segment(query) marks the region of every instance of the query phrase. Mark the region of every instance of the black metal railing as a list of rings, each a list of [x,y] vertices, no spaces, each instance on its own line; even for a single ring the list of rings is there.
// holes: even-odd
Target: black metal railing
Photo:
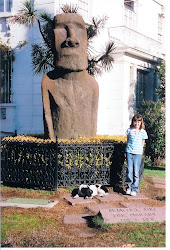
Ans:
[[[20,186],[26,186],[43,188],[48,189],[54,187],[55,183],[55,175],[56,153],[56,148],[54,143],[46,144],[37,143],[31,142],[23,142],[17,141],[13,142],[13,141],[8,140],[6,141],[2,141],[1,162],[1,180],[6,183],[14,184]]]
[[[81,144],[82,143],[66,144],[62,143],[58,144],[56,142],[58,149],[58,157],[62,157],[57,161],[57,170],[58,168],[57,174],[58,186],[78,186],[81,184],[96,184],[94,183],[110,184],[110,173],[111,159],[114,149],[114,144],[110,143],[103,143],[99,144],[95,143],[91,143]]]
[[[70,144],[58,142],[58,140],[54,143],[23,142],[18,141],[2,140],[1,165],[1,180],[5,183],[9,183],[21,186],[27,186],[48,189],[57,189],[58,187],[77,186],[81,184],[93,184],[95,183],[110,184],[110,167],[112,163],[112,159],[114,150],[114,143],[70,143]]]

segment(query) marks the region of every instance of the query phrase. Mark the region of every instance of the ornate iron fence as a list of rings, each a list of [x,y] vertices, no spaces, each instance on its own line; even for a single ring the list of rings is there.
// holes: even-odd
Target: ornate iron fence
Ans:
[[[100,143],[102,144],[92,143],[83,144],[77,143],[71,144],[67,144],[60,143],[58,146],[58,158],[59,156],[57,168],[58,178],[57,176],[58,182],[58,186],[78,186],[81,184],[96,184],[94,183],[110,184],[110,173],[111,159],[114,149],[114,144],[110,143]]]
[[[54,187],[55,183],[55,175],[56,153],[56,148],[54,143],[46,144],[37,143],[31,142],[27,142],[4,140],[6,141],[2,141],[1,164],[1,180],[8,184],[13,184],[19,186],[36,187],[48,189]]]
[[[19,141],[2,140],[1,165],[1,180],[5,183],[10,183],[20,186],[25,186],[42,188],[47,189],[57,189],[57,187],[77,186],[83,183],[88,184],[100,183],[105,184],[110,184],[110,172],[111,160],[114,149],[114,143],[81,143],[73,143],[69,144],[59,143],[43,143]]]

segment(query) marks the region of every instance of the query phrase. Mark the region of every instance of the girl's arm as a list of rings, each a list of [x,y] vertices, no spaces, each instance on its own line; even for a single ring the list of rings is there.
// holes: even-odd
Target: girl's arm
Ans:
[[[144,148],[145,140],[142,140],[142,144]]]

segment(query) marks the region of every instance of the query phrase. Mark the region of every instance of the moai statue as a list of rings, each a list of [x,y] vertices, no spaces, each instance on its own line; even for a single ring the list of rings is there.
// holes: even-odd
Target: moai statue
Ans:
[[[59,14],[54,17],[54,27],[55,47],[56,51],[55,58],[55,69],[44,76],[42,82],[42,95],[43,101],[44,121],[45,137],[51,139],[60,138],[69,139],[76,138],[80,136],[91,137],[96,135],[97,123],[98,102],[99,92],[98,84],[94,78],[88,74],[87,69],[88,65],[87,54],[87,34],[84,20],[78,14],[72,13],[68,13],[64,14]]]

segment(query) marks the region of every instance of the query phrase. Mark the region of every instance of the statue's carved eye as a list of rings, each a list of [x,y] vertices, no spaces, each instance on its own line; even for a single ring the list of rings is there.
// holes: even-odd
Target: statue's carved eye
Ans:
[[[76,27],[80,29],[85,29],[85,27],[80,23],[75,23]]]
[[[64,24],[57,24],[55,27],[55,29],[66,29],[66,25]]]

